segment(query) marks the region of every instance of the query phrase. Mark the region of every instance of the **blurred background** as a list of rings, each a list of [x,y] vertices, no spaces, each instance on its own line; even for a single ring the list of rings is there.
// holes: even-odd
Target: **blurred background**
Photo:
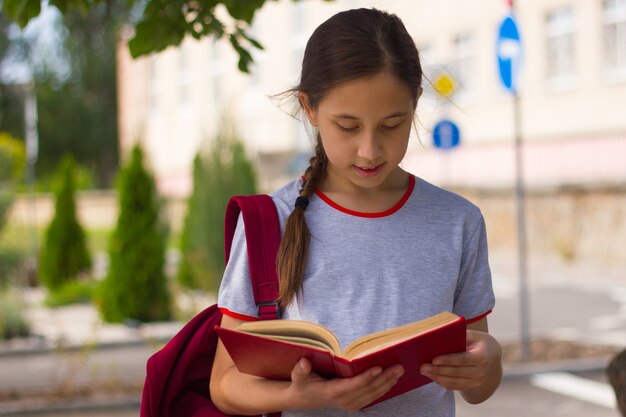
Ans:
[[[225,203],[232,194],[267,193],[304,172],[311,153],[309,133],[294,111],[295,103],[282,93],[297,85],[305,45],[314,28],[337,11],[358,7],[375,7],[400,15],[420,52],[425,81],[410,148],[402,166],[409,172],[467,197],[481,208],[486,220],[497,305],[489,319],[491,330],[504,346],[506,378],[497,394],[482,406],[459,405],[459,415],[619,416],[618,401],[605,371],[609,360],[626,347],[626,0],[531,0],[527,1],[399,0],[201,1],[127,0],[75,1],[1,0],[0,31],[0,415],[137,415],[146,359],[196,313],[214,302],[223,267],[222,222]],[[506,17],[512,13],[517,32],[502,29]]]

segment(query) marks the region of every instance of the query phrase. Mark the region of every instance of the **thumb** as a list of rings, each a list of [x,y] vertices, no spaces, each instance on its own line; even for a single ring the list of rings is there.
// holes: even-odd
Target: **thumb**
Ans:
[[[303,379],[308,376],[311,372],[311,363],[305,358],[301,358],[298,362],[293,369],[291,374],[291,378],[293,382],[297,382]]]

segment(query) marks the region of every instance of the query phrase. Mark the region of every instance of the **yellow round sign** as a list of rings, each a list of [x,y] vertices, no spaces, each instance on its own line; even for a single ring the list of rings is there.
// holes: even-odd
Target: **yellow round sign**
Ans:
[[[458,88],[455,81],[449,74],[443,73],[438,75],[434,81],[433,86],[435,90],[441,95],[445,97],[450,97],[455,91]]]

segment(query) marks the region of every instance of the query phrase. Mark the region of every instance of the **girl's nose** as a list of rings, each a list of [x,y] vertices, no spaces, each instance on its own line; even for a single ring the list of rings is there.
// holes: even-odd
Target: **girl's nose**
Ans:
[[[379,140],[374,133],[366,133],[360,138],[359,142],[357,154],[359,157],[365,160],[372,161],[376,160],[382,153]]]

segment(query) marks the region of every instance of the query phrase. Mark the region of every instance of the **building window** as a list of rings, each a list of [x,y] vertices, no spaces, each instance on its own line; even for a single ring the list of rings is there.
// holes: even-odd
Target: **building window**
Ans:
[[[546,78],[551,89],[560,90],[570,89],[574,87],[575,77],[575,17],[572,8],[568,6],[553,10],[546,17],[546,24],[545,28],[546,40]]]
[[[605,67],[609,78],[626,78],[626,0],[603,0],[603,7],[604,43],[604,53]]]
[[[421,66],[426,67],[432,65],[434,61],[434,47],[430,44],[420,44],[418,48],[418,52]]]
[[[453,43],[453,55],[450,64],[450,70],[456,84],[458,94],[463,95],[470,93],[474,85],[473,79],[475,76],[474,65],[475,67],[475,45],[474,38],[469,34],[463,34],[455,37]]]
[[[260,88],[262,84],[262,72],[264,57],[264,51],[257,48],[250,44],[247,48],[252,56],[253,60],[252,64],[249,66],[251,83],[253,87]],[[258,41],[258,37],[259,33],[262,33],[262,28],[260,28],[258,23],[254,23],[250,28],[248,32],[249,36]]]
[[[305,19],[306,13],[305,4],[300,2],[292,3],[292,19],[293,35],[301,35],[304,33],[305,23]]]
[[[304,52],[308,38],[306,19],[306,13],[307,11],[305,2],[297,2],[292,4],[291,32],[290,36],[291,40],[290,75],[290,83],[297,83],[299,79],[302,65],[302,61],[304,56]]]
[[[423,98],[428,98],[432,99],[436,96],[433,83],[434,83],[440,71],[440,67],[435,59],[435,52],[433,46],[430,44],[421,44],[418,48],[420,63],[422,68],[424,80],[422,84],[423,89]]]
[[[158,109],[158,101],[159,91],[158,72],[157,63],[158,63],[156,55],[152,55],[152,56],[148,58],[147,67],[148,74],[147,78],[148,82],[147,88],[148,96],[148,106],[150,113],[155,113]]]
[[[189,56],[187,48],[183,44],[179,49],[179,69],[178,73],[179,77],[179,97],[181,106],[187,106],[189,103],[190,72],[189,69]]]
[[[209,41],[210,54],[209,52],[209,71],[211,90],[211,95],[213,103],[216,108],[221,108],[223,105],[223,75],[225,71],[222,51],[221,53],[222,44],[219,40]]]

